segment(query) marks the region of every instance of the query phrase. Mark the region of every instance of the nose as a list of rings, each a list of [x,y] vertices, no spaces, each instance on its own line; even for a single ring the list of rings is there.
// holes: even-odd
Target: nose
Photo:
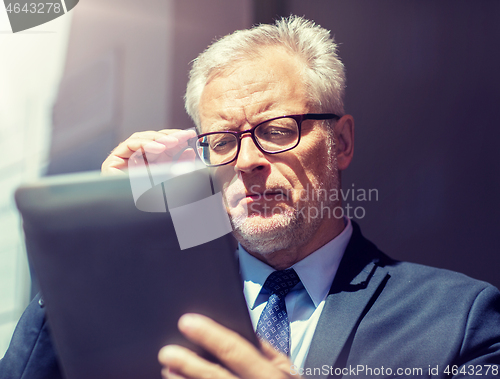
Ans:
[[[269,162],[263,152],[261,152],[255,144],[250,134],[243,134],[241,138],[240,150],[237,158],[235,166],[235,170],[246,173],[250,173],[257,170],[262,170],[269,166]]]

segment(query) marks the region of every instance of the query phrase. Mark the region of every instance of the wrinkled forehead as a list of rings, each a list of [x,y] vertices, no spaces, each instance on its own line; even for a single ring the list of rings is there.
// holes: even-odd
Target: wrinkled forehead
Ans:
[[[228,121],[234,119],[239,120],[243,119],[250,123],[257,122],[260,116],[269,118],[283,115],[290,112],[294,114],[303,111],[307,100],[305,82],[303,78],[303,66],[286,53],[265,55],[251,60],[247,59],[212,73],[202,93],[199,106],[201,126],[206,133],[207,120],[211,125],[218,118]]]

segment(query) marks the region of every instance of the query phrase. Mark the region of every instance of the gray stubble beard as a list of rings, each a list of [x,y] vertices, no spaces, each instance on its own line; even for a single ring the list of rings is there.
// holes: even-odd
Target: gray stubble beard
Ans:
[[[238,218],[231,218],[231,222],[233,226],[233,234],[238,241],[247,251],[259,254],[263,256],[268,256],[277,251],[286,250],[302,246],[307,243],[318,229],[322,221],[321,217],[312,218],[304,216],[304,212],[300,212],[300,206],[296,205],[285,210],[282,213],[271,216],[276,218],[275,222],[270,227],[260,227],[253,225],[251,218],[259,216],[253,216]],[[329,137],[328,156],[333,157],[326,165],[327,173],[323,181],[318,180],[315,196],[316,201],[312,204],[308,202],[305,206],[320,209],[323,207],[333,207],[336,203],[327,198],[324,203],[320,199],[319,189],[330,189],[335,188],[340,190],[340,176],[337,167],[337,162],[333,150],[335,143],[333,137]]]

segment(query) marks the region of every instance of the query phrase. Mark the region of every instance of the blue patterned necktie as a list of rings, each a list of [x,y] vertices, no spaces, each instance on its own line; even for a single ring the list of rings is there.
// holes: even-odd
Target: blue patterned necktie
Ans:
[[[256,332],[257,336],[267,341],[277,350],[289,356],[290,348],[290,329],[285,302],[285,296],[294,286],[300,282],[299,277],[293,269],[286,269],[288,270],[276,271],[270,274],[263,286],[270,294],[269,299],[259,319]]]

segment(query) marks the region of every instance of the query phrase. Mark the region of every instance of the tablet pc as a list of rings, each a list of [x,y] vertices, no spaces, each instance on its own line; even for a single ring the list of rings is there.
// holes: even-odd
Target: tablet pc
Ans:
[[[16,201],[22,216],[28,255],[36,274],[45,304],[47,317],[62,368],[68,379],[144,379],[161,377],[157,354],[162,345],[174,343],[186,346],[201,354],[206,354],[185,340],[177,329],[177,321],[182,314],[189,312],[201,313],[238,332],[253,343],[257,343],[244,298],[235,253],[236,246],[231,235],[227,234],[200,245],[182,249],[178,240],[166,195],[177,191],[185,196],[181,202],[191,203],[206,195],[197,181],[206,181],[206,173],[200,170],[182,175],[170,175],[167,167],[162,179],[174,178],[159,185],[149,186],[165,197],[165,209],[146,212],[138,209],[128,176],[118,177],[102,177],[97,173],[76,174],[45,178],[35,183],[23,186],[16,191]]]

